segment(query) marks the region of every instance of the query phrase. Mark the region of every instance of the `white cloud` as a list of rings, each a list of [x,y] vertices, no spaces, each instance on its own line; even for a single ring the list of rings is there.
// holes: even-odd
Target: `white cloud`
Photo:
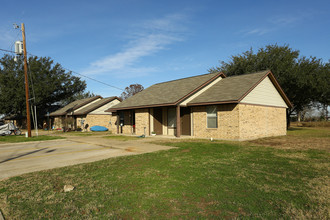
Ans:
[[[264,25],[260,27],[256,27],[248,29],[243,30],[239,33],[243,33],[243,35],[256,35],[260,36],[273,32],[281,30],[281,29],[289,27],[293,25],[296,25],[297,23],[309,18],[309,17],[313,16],[313,13],[298,13],[294,15],[293,14],[287,15],[276,15],[271,17],[266,20]]]
[[[183,15],[176,14],[167,16],[165,18],[148,21],[142,23],[138,31],[131,36],[131,39],[121,51],[115,54],[109,55],[93,62],[89,66],[83,73],[86,74],[102,74],[109,73],[118,77],[118,72],[122,72],[124,74],[128,74],[132,76],[141,76],[142,73],[147,74],[156,70],[156,68],[151,67],[133,68],[143,57],[149,56],[167,48],[167,46],[179,41],[183,40],[181,32],[184,28],[179,25],[181,20],[183,19]]]
[[[183,14],[171,14],[169,15],[168,15],[163,18],[147,21],[142,24],[145,29],[149,29],[152,31],[160,31],[173,32],[186,31],[186,27],[180,23],[180,21],[186,20],[186,16]]]
[[[320,15],[318,14],[322,12],[317,12],[310,10],[306,10],[308,11],[298,12],[294,14],[278,15],[273,16],[269,21],[269,22],[281,27],[293,25],[297,25],[296,24],[305,20],[311,19],[316,15]]]
[[[278,16],[274,18],[269,21],[275,24],[275,25],[284,26],[292,24],[297,22],[303,19],[303,17],[301,16]]]
[[[270,28],[256,28],[248,31],[246,31],[245,35],[256,35],[260,36],[268,33],[274,31],[274,29]]]

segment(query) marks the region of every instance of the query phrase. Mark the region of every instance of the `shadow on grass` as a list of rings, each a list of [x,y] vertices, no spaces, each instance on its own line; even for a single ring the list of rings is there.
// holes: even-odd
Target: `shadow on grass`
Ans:
[[[293,131],[304,130],[304,128],[290,127],[289,126],[288,131]]]

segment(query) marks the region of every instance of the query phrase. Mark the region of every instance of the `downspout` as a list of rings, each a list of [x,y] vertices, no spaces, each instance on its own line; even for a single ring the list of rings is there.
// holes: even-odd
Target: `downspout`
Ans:
[[[119,118],[120,120],[119,116],[119,112],[117,110],[117,123],[116,121],[117,129],[117,134],[119,134]]]

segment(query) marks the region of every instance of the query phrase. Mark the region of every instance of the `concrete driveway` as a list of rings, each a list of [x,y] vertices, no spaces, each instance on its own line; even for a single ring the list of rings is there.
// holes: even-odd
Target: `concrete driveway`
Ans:
[[[0,180],[10,177],[26,173],[71,165],[96,161],[113,157],[139,154],[170,149],[171,147],[158,145],[147,143],[143,140],[139,141],[120,141],[105,139],[101,137],[68,137],[67,139],[50,141],[7,144],[0,144]]]

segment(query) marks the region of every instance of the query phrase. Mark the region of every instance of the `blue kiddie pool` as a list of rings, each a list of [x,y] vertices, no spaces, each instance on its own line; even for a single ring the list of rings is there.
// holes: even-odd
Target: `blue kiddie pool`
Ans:
[[[93,126],[89,129],[92,131],[108,131],[108,128],[107,128],[103,126]]]

